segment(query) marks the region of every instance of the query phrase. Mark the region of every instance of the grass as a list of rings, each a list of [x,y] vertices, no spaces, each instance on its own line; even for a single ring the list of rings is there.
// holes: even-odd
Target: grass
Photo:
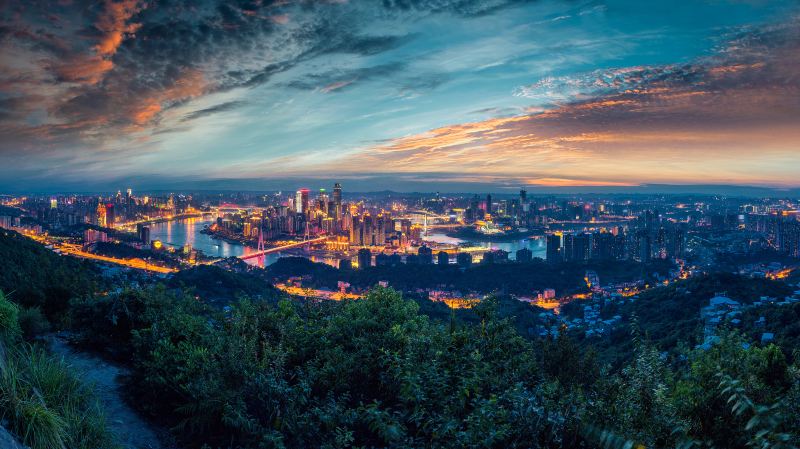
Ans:
[[[15,321],[18,315],[16,306],[5,298],[0,291],[0,365],[0,421],[26,445],[33,449],[83,449],[114,448],[118,447],[106,427],[105,417],[93,393],[61,359],[48,354],[44,348],[21,341],[19,328]]]
[[[8,421],[10,430],[32,449],[55,449],[59,448],[82,449],[111,448],[115,447],[112,437],[106,429],[105,416],[89,388],[81,382],[61,360],[47,354],[44,349],[22,343],[13,353],[8,354],[5,365],[0,374],[0,420]]]

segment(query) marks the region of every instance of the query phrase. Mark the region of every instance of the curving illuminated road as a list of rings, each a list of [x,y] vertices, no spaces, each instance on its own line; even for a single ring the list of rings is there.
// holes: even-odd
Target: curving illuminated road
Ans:
[[[176,269],[150,264],[141,259],[122,259],[109,257],[86,252],[81,249],[74,248],[70,245],[63,244],[61,245],[54,245],[54,248],[65,254],[77,257],[121,265],[132,268],[155,272],[165,274],[176,272]]]
[[[177,269],[155,265],[149,263],[141,259],[122,259],[104,256],[84,251],[81,245],[61,242],[28,232],[21,232],[21,234],[33,240],[43,244],[51,246],[55,252],[81,258],[93,260],[125,266],[131,268],[154,272],[164,274],[172,273],[178,271]]]

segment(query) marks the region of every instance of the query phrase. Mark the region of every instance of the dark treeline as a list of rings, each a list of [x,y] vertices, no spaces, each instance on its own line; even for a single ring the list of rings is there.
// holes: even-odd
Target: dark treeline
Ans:
[[[418,289],[442,287],[484,293],[502,292],[510,294],[525,295],[548,288],[554,288],[560,296],[587,290],[584,280],[586,270],[593,270],[597,272],[603,283],[632,281],[639,279],[650,279],[655,272],[665,277],[672,267],[667,261],[655,261],[649,264],[642,264],[631,261],[592,261],[588,263],[571,263],[549,264],[539,258],[527,263],[508,263],[476,264],[464,270],[453,264],[447,266],[412,264],[402,264],[395,266],[374,266],[363,269],[337,269],[325,264],[312,262],[306,258],[290,257],[281,259],[266,268],[266,274],[269,279],[284,279],[294,276],[309,276],[309,286],[335,289],[338,281],[345,281],[356,287],[365,288],[370,287],[381,281],[388,281],[391,286],[402,291],[411,291]]]
[[[104,285],[98,271],[92,263],[68,257],[63,257],[17,233],[0,229],[0,290],[3,291],[22,307],[24,312],[46,315],[48,319],[61,323],[66,316],[71,298],[90,296],[103,289]]]

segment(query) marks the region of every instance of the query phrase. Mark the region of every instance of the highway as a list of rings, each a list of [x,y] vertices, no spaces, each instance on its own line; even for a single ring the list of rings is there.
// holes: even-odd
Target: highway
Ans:
[[[63,244],[61,245],[54,245],[54,249],[58,250],[62,253],[78,257],[126,266],[127,267],[165,274],[176,272],[176,269],[150,264],[141,259],[122,259],[109,257],[86,252],[81,249],[73,248],[69,245]]]
[[[144,270],[164,274],[172,273],[178,271],[177,269],[150,264],[141,259],[122,259],[104,256],[84,251],[80,245],[60,242],[47,238],[43,236],[25,232],[20,233],[46,246],[51,246],[54,251],[58,253],[97,261],[125,266],[131,268]]]

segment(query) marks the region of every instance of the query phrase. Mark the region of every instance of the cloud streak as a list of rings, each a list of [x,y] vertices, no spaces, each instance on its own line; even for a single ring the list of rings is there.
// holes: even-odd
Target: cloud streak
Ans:
[[[552,185],[610,185],[655,182],[695,182],[699,179],[723,183],[742,182],[769,185],[796,185],[800,154],[795,143],[800,141],[800,78],[800,23],[794,20],[739,35],[727,42],[717,54],[687,64],[607,69],[573,76],[546,78],[515,90],[516,95],[538,101],[543,97],[553,105],[530,113],[442,127],[424,133],[402,137],[366,149],[336,164],[343,171],[356,170],[360,165],[377,166],[389,171],[450,173],[454,176],[515,177],[526,183]]]

